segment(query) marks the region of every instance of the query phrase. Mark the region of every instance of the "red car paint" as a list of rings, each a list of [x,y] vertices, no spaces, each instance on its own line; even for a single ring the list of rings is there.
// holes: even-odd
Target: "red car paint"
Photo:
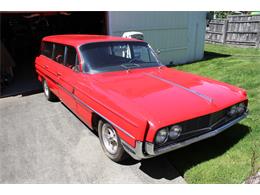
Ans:
[[[216,112],[242,101],[248,100],[245,90],[228,84],[166,67],[167,66],[137,69],[133,69],[129,71],[121,71],[107,72],[95,74],[76,72],[42,55],[35,60],[36,70],[39,75],[39,79],[45,78],[52,91],[75,113],[90,127],[92,127],[92,117],[94,112],[110,120],[117,131],[121,139],[133,147],[135,147],[136,141],[153,142],[157,131],[162,128],[173,124]],[[60,35],[46,37],[42,40],[45,41],[64,44],[73,46],[77,50],[80,64],[80,70],[82,70],[83,59],[81,58],[78,47],[83,44],[95,42],[116,41],[139,41],[132,39],[127,39],[118,37],[91,35]]]

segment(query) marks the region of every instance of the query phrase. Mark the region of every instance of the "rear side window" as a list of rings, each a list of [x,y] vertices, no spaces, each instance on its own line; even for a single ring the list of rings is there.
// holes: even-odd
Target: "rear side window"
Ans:
[[[64,58],[65,46],[60,44],[55,44],[54,55],[54,59],[53,57],[54,61],[55,61],[62,64],[64,63]]]
[[[78,65],[78,60],[77,53],[75,48],[70,46],[67,46],[66,57],[65,62],[64,60],[64,65],[67,67],[71,68],[75,66],[76,65]]]
[[[53,43],[47,42],[42,42],[41,50],[41,54],[49,58],[52,58],[53,47]]]

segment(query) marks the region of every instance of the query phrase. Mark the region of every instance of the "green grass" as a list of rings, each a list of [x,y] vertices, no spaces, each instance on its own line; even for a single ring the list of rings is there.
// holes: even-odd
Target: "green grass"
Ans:
[[[182,174],[188,183],[242,183],[252,172],[251,158],[254,150],[259,158],[255,161],[257,166],[260,165],[260,98],[260,50],[252,48],[238,48],[220,45],[205,44],[205,59],[201,61],[189,64],[177,66],[176,69],[194,73],[225,82],[241,87],[247,90],[249,101],[249,105],[250,113],[248,117],[221,134],[215,137],[192,145],[169,154],[171,161]]]

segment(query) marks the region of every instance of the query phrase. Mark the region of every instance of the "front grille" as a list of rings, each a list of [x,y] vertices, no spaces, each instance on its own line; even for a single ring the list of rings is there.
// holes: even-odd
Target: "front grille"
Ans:
[[[187,133],[191,131],[205,128],[209,127],[216,123],[225,117],[228,109],[226,109],[207,115],[203,116],[180,123],[180,124],[183,128],[182,134],[183,133]]]
[[[239,116],[237,115],[233,117],[228,117],[227,113],[230,109],[230,107],[227,108],[217,112],[202,116],[186,121],[177,124],[182,126],[182,132],[179,138],[175,140],[170,140],[168,141],[162,145],[155,145],[155,149],[169,145],[171,145],[179,142],[184,141],[203,134],[214,130],[234,119]]]

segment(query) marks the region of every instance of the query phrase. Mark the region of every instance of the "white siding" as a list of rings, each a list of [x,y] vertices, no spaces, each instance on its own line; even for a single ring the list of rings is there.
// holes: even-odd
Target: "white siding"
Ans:
[[[122,36],[123,33],[127,31],[139,31],[144,33],[144,39],[155,49],[160,49],[161,51],[159,58],[165,64],[172,62],[175,64],[185,63],[200,59],[203,57],[206,16],[206,12],[108,12],[108,29],[110,35]]]

